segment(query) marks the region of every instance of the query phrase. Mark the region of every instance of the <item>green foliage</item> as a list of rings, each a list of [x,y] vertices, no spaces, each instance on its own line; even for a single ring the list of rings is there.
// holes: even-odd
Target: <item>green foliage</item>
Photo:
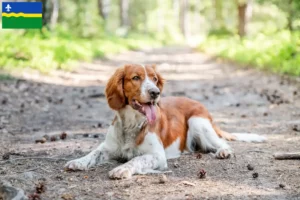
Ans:
[[[52,35],[46,31],[42,34],[36,31],[29,31],[24,34],[23,32],[3,32],[0,35],[0,69],[9,70],[15,70],[25,68],[33,68],[45,73],[55,69],[70,70],[74,68],[79,61],[91,61],[95,58],[104,56],[108,54],[115,53],[131,49],[135,49],[147,46],[157,46],[161,45],[162,41],[149,37],[138,35],[136,34],[130,35],[126,38],[122,38],[110,35],[103,35],[102,37],[92,38],[81,38],[71,35],[67,32],[59,31],[55,34]]]
[[[233,32],[229,30],[224,27],[217,29],[213,29],[209,31],[208,35],[213,36],[227,36],[234,35],[234,34]]]
[[[181,42],[182,38],[179,27],[180,17],[180,0],[129,0],[129,27],[120,27],[120,0],[108,0],[102,6],[108,15],[102,20],[99,0],[64,0],[62,1],[47,1],[45,8],[48,17],[54,13],[58,14],[58,20],[46,20],[47,24],[42,30],[34,31],[0,31],[0,69],[12,70],[27,67],[37,69],[43,72],[47,72],[54,69],[71,70],[80,60],[91,61],[95,58],[130,49],[135,49],[147,46],[156,46],[176,41]],[[269,68],[277,72],[291,74],[300,74],[298,65],[300,59],[299,54],[299,33],[291,33],[283,30],[295,30],[300,27],[300,0],[255,0],[251,1],[245,0],[230,0],[226,1],[218,0],[201,0],[200,5],[198,0],[190,0],[189,4],[187,25],[190,38],[185,38],[189,41],[196,38],[202,38],[208,35],[207,40],[200,47],[207,51],[211,51],[217,55],[246,64],[251,64],[263,69]],[[237,2],[241,3],[248,1],[251,12],[247,13],[248,19],[246,29],[248,38],[242,40],[236,36],[239,19]],[[56,13],[52,7],[54,2],[60,2]]]
[[[11,76],[7,74],[0,74],[0,81],[3,80],[14,80],[14,77]]]
[[[72,35],[76,35],[80,37],[89,37],[100,36],[103,31],[103,22],[102,18],[98,14],[97,0],[91,0],[87,1],[79,0],[64,0],[60,2],[59,16],[58,23],[60,24],[60,28],[64,27],[64,32],[70,34],[69,30],[72,30]]]
[[[237,36],[233,37],[228,37],[210,36],[200,45],[200,49],[221,57],[224,58],[235,61],[241,64],[249,65],[253,65],[260,69],[266,69],[278,73],[300,76],[300,33],[291,33],[287,31],[283,31],[276,34],[268,35],[260,34],[254,37],[249,38],[241,39]]]
[[[262,5],[272,7],[276,6],[280,13],[284,13],[285,17],[284,15],[283,19],[289,20],[293,29],[299,29],[300,25],[299,27],[300,8],[300,0],[284,0],[286,1],[278,0],[256,0],[257,2],[258,3]],[[278,13],[279,12],[274,12],[273,11],[273,15]],[[272,13],[272,12],[269,11],[269,13]]]

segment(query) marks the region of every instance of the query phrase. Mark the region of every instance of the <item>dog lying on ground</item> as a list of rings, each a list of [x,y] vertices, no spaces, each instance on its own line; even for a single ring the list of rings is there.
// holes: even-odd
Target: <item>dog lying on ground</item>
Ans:
[[[106,97],[110,108],[116,111],[116,115],[108,131],[104,142],[100,144],[97,148],[85,156],[81,158],[70,161],[65,165],[66,168],[76,170],[85,170],[110,160],[125,159],[129,161],[117,167],[109,172],[109,177],[115,179],[129,178],[134,174],[143,174],[156,172],[167,169],[167,159],[179,157],[183,152],[194,152],[200,150],[206,152],[213,152],[216,158],[224,159],[230,157],[233,152],[231,148],[225,140],[233,141],[260,142],[266,141],[264,137],[254,134],[241,133],[231,134],[224,131],[217,127],[209,113],[203,105],[196,101],[183,97],[160,97],[164,84],[164,80],[160,74],[156,71],[156,67],[151,65],[137,65],[131,64],[117,69],[113,76],[109,80],[106,87]]]

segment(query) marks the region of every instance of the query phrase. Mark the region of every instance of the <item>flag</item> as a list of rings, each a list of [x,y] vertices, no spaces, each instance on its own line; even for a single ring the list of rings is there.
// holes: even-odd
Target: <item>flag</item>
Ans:
[[[38,29],[42,28],[42,2],[2,2],[2,28],[5,29]]]

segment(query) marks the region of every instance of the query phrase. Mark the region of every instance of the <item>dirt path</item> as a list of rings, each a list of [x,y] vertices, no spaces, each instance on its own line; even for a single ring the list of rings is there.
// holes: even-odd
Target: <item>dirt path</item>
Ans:
[[[283,151],[300,151],[300,85],[289,80],[251,70],[239,69],[218,62],[202,54],[196,53],[185,47],[172,47],[145,51],[130,52],[111,57],[91,64],[85,63],[76,71],[72,73],[55,72],[52,76],[41,76],[32,72],[23,74],[26,80],[14,80],[0,81],[0,155],[10,155],[10,161],[0,161],[0,179],[10,181],[13,185],[24,189],[27,194],[32,194],[35,190],[35,184],[43,181],[46,187],[46,192],[41,194],[42,199],[58,199],[70,197],[74,199],[237,199],[300,199],[300,160],[278,161],[273,159],[272,153]],[[107,172],[118,164],[113,163],[104,165],[86,172],[64,172],[63,167],[65,161],[59,160],[31,159],[13,160],[17,158],[36,157],[45,157],[71,159],[85,154],[95,147],[104,139],[106,130],[114,114],[108,107],[103,93],[105,82],[115,69],[123,63],[156,63],[164,77],[168,80],[164,90],[164,95],[186,96],[201,101],[211,112],[216,122],[225,130],[237,132],[255,132],[268,137],[269,141],[263,144],[253,144],[237,142],[231,142],[236,156],[228,160],[217,160],[205,153],[200,160],[196,155],[185,155],[180,158],[167,161],[172,174],[167,174],[168,180],[165,184],[159,184],[159,175],[139,175],[130,180],[113,181],[108,179]],[[200,169],[205,169],[208,176],[204,179],[198,179],[197,174]],[[35,143],[36,139],[41,139],[45,135],[48,140],[44,143]],[[67,132],[67,138],[63,140],[59,138],[62,132]],[[254,167],[253,172],[247,169],[248,163]],[[254,172],[258,172],[258,178],[253,178]]]

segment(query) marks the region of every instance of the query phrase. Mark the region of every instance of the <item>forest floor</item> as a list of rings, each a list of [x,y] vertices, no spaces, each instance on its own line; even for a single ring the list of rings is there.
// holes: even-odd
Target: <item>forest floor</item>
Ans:
[[[32,195],[36,190],[36,186],[39,182],[47,188],[40,195],[41,199],[178,199],[300,199],[300,160],[275,160],[272,155],[276,152],[285,152],[300,151],[300,83],[289,78],[285,78],[251,69],[243,69],[224,63],[186,47],[169,47],[150,50],[133,51],[112,56],[90,63],[82,63],[81,67],[72,72],[54,72],[50,75],[46,76],[31,72],[23,72],[22,79],[6,80],[0,81],[0,156],[0,179],[8,181],[14,186],[23,189],[27,195]],[[235,152],[235,156],[225,160],[214,159],[210,154],[203,154],[201,159],[195,154],[182,156],[168,161],[169,169],[173,172],[166,175],[168,180],[164,183],[159,183],[160,174],[136,175],[131,180],[109,180],[108,171],[115,167],[117,163],[106,164],[87,171],[67,172],[63,168],[66,161],[83,156],[94,148],[104,139],[106,131],[114,115],[113,111],[109,109],[104,96],[105,83],[114,70],[125,63],[156,63],[160,72],[168,80],[163,91],[164,96],[186,96],[202,102],[209,110],[219,126],[227,131],[238,132],[252,132],[267,136],[268,142],[259,144],[236,142],[229,142]],[[206,178],[200,180],[197,175],[201,168],[207,172]],[[35,141],[41,140],[44,136],[47,140],[43,144]],[[66,138],[62,137],[62,132],[66,132]],[[248,170],[249,163],[254,169]],[[253,173],[257,173],[258,177],[254,178]]]

